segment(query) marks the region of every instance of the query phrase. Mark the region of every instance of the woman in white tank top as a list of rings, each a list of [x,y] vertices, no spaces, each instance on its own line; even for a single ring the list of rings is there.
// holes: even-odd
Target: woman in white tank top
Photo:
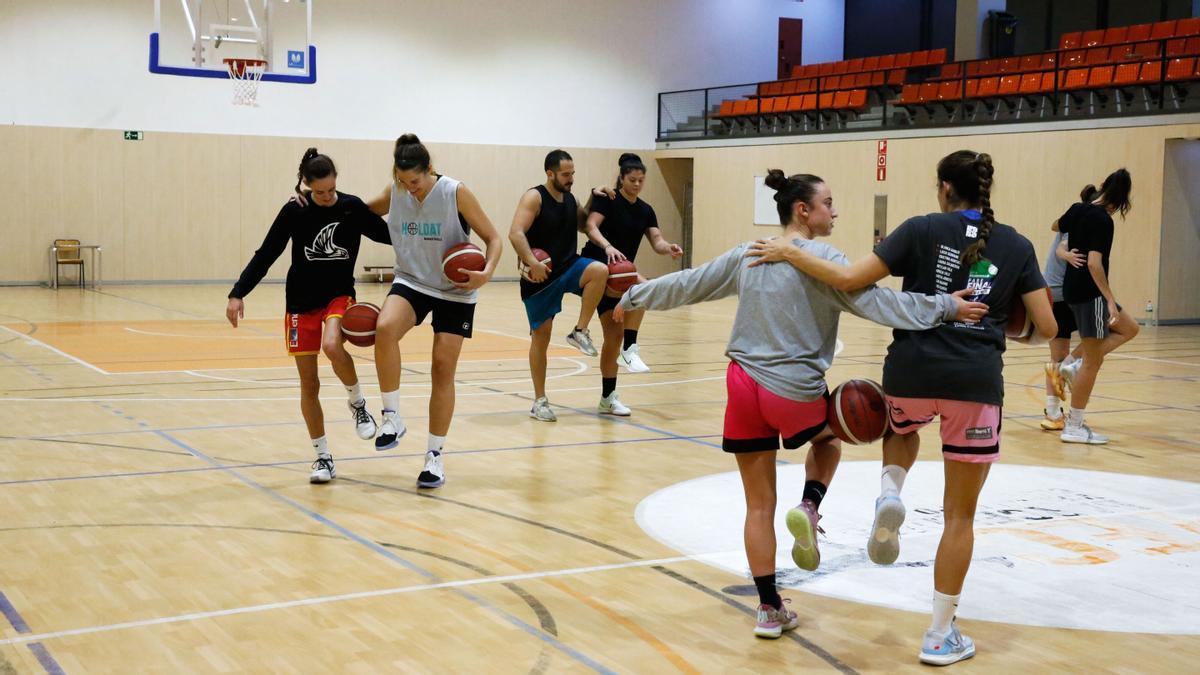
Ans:
[[[389,227],[396,255],[395,282],[381,310],[376,330],[375,359],[383,405],[383,420],[375,442],[377,451],[395,447],[407,430],[398,411],[401,364],[400,339],[431,314],[434,337],[432,356],[432,391],[429,403],[429,438],[424,467],[417,480],[418,487],[435,488],[444,484],[442,452],[455,407],[455,373],[464,338],[471,337],[477,290],[491,279],[502,252],[502,239],[471,191],[459,181],[433,172],[428,151],[414,134],[404,134],[396,142],[393,183],[368,205],[375,214],[388,215]],[[487,264],[481,272],[465,271],[469,278],[465,283],[452,282],[443,274],[442,259],[448,248],[469,241],[471,230],[485,242]]]

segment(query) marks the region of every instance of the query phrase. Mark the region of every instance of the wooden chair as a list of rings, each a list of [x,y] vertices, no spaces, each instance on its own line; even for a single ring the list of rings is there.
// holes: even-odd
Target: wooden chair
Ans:
[[[73,265],[78,266],[79,285],[83,287],[85,279],[85,268],[79,247],[81,242],[77,239],[56,239],[53,244],[56,249],[55,270],[55,285],[59,284],[59,268],[64,265]]]

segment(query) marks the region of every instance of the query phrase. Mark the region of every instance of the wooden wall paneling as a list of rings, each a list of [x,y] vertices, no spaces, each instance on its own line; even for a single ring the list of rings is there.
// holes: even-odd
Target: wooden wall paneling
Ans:
[[[1200,194],[1195,187],[1200,184],[1200,141],[1192,139],[1169,139],[1166,143],[1162,197],[1161,244],[1162,255],[1160,264],[1158,302],[1155,314],[1160,320],[1200,320],[1200,295],[1196,291],[1200,286],[1200,224]],[[1144,302],[1136,307],[1137,311],[1144,311]]]

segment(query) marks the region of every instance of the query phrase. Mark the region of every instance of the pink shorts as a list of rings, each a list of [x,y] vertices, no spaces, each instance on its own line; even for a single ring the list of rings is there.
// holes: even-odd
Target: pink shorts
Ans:
[[[723,448],[726,452],[739,453],[778,450],[782,435],[784,448],[795,449],[815,438],[826,426],[826,399],[804,402],[783,398],[765,389],[754,380],[736,362],[731,362],[726,370],[727,405],[725,414]]]
[[[902,435],[912,433],[933,421],[935,417],[940,417],[944,458],[951,460],[974,463],[987,463],[996,461],[999,457],[999,445],[1001,422],[1001,408],[995,405],[973,402],[942,399],[908,398],[887,396],[891,431]]]

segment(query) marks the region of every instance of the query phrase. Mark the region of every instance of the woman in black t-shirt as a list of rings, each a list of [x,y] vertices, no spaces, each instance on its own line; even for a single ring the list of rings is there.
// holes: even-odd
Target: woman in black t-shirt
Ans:
[[[386,222],[372,213],[358,197],[336,191],[336,168],[330,158],[309,147],[299,166],[297,192],[302,181],[311,191],[303,205],[294,199],[283,206],[263,241],[228,296],[226,317],[235,328],[244,314],[243,298],[258,284],[291,241],[291,264],[287,274],[284,334],[287,353],[295,358],[301,389],[301,410],[317,457],[309,480],[314,483],[325,483],[337,476],[325,436],[323,412],[319,398],[318,354],[324,352],[347,392],[348,402],[360,439],[374,439],[377,424],[367,410],[351,355],[345,350],[341,324],[342,315],[355,302],[354,269],[362,235],[382,244],[391,244]]]
[[[678,259],[683,253],[682,247],[664,240],[653,208],[639,197],[646,177],[646,168],[639,155],[624,152],[620,157],[616,193],[611,199],[596,198],[592,200],[585,230],[588,240],[581,252],[581,256],[610,264],[622,260],[634,261],[643,237],[647,239],[656,253]],[[643,311],[626,312],[624,322],[613,322],[611,313],[622,295],[607,289],[596,310],[604,331],[604,343],[601,351],[602,397],[599,408],[600,413],[628,415],[630,410],[619,402],[615,393],[618,362],[631,373],[650,372],[641,358],[637,341],[638,331],[644,315]],[[639,275],[638,282],[644,282],[645,278]]]
[[[875,519],[867,549],[874,563],[889,564],[899,556],[899,529],[906,512],[898,494],[919,450],[919,436],[914,432],[940,416],[945,477],[944,530],[935,561],[932,622],[923,639],[920,661],[944,666],[975,655],[974,643],[959,631],[953,619],[973,549],[973,522],[977,501],[992,462],[998,458],[1003,387],[1002,369],[1008,306],[1020,296],[1040,338],[1048,341],[1058,330],[1032,244],[1011,227],[996,222],[990,203],[993,169],[990,155],[960,150],[940,160],[937,169],[939,213],[910,218],[876,247],[874,254],[846,267],[822,260],[778,239],[757,242],[749,253],[769,262],[786,260],[799,269],[842,291],[858,290],[889,275],[902,276],[904,291],[932,293],[972,289],[966,300],[985,302],[992,309],[980,324],[950,323],[929,331],[896,330],[884,366],[884,389],[889,402],[890,428],[883,442],[884,466]]]
[[[1109,283],[1109,261],[1114,235],[1113,213],[1119,213],[1124,217],[1130,209],[1131,177],[1127,170],[1119,169],[1108,176],[1093,199],[1072,205],[1056,222],[1054,229],[1068,235],[1071,248],[1077,250],[1086,260],[1086,264],[1080,267],[1068,266],[1063,277],[1063,299],[1069,305],[1080,333],[1082,358],[1059,367],[1059,373],[1071,389],[1070,411],[1060,437],[1063,442],[1090,444],[1106,444],[1109,438],[1091,430],[1084,422],[1084,413],[1099,370],[1106,355],[1137,335],[1139,328],[1134,318],[1117,303]]]

